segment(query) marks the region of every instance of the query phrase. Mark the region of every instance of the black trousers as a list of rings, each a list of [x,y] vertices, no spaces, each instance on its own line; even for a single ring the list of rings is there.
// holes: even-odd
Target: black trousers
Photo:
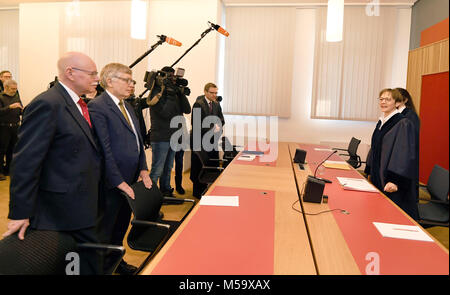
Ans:
[[[80,250],[79,254],[80,260],[80,275],[98,275],[103,274],[103,267],[104,253],[97,251],[86,251]],[[82,229],[74,231],[67,231],[65,232],[73,237],[77,243],[83,244],[84,243],[99,243],[99,241],[95,226],[90,228]]]
[[[0,173],[8,174],[11,161],[12,160],[13,150],[18,138],[17,136],[18,132],[18,126],[5,126],[0,125]]]
[[[175,153],[175,179],[176,187],[181,187],[182,185],[183,164],[184,152],[184,150],[180,150]]]

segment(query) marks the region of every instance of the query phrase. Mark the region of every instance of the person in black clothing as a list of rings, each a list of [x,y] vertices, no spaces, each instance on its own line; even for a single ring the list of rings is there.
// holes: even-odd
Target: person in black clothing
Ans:
[[[165,73],[166,77],[163,82],[154,84],[149,97],[146,102],[150,108],[151,125],[150,134],[150,142],[152,150],[152,165],[150,173],[150,178],[157,184],[159,179],[159,187],[164,196],[172,196],[173,189],[170,184],[170,177],[174,161],[175,151],[171,144],[171,138],[174,133],[179,130],[179,127],[171,127],[171,123],[172,119],[182,114],[190,114],[191,108],[188,99],[176,84],[176,78],[174,69],[170,67],[164,67],[161,71]],[[177,137],[176,143],[179,141]]]
[[[0,72],[0,92],[1,94],[4,90],[4,84],[7,80],[12,79],[12,73],[7,70],[5,70]]]
[[[415,152],[416,166],[417,167],[416,172],[416,176],[415,180],[416,184],[416,191],[415,193],[417,197],[417,203],[419,200],[419,147],[420,125],[420,119],[417,113],[411,96],[407,90],[403,88],[397,88],[393,90],[393,98],[400,104],[397,108],[399,112],[411,121],[414,127],[415,133],[416,142],[415,146],[416,148]]]
[[[417,165],[416,154],[416,135],[413,124],[396,109],[400,105],[395,99],[395,92],[391,89],[383,89],[380,93],[379,101],[380,109],[383,114],[377,124],[373,133],[371,141],[371,148],[368,154],[366,167],[364,172],[369,176],[372,184],[380,190],[410,216],[417,220],[418,216],[416,189],[415,181]]]
[[[11,79],[4,82],[4,91],[0,95],[0,180],[5,180],[5,175],[9,175],[9,169],[12,158],[13,149],[17,141],[17,136],[23,107],[17,89],[17,82]],[[4,160],[6,155],[6,161]]]
[[[218,145],[218,141],[222,133],[222,129],[225,122],[221,107],[217,100],[217,93],[218,89],[216,85],[212,83],[207,83],[204,88],[204,95],[198,97],[192,108],[192,115],[191,120],[192,128],[190,136],[191,138],[191,149],[194,151],[207,151],[210,159],[219,159]],[[202,165],[195,153],[191,153],[191,169],[190,178],[193,183],[193,196],[200,199],[202,194],[206,187],[206,186],[198,181],[198,178]],[[207,116],[215,123],[211,123],[207,128],[202,128],[203,121]],[[212,135],[210,141],[209,140],[210,146],[203,146],[203,138],[209,134]]]

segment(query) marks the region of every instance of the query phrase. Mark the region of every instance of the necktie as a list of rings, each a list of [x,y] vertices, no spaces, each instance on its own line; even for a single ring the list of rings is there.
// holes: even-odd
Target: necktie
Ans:
[[[130,127],[131,125],[131,124],[128,116],[124,106],[123,103],[122,99],[119,103],[119,106],[121,111],[129,125]]]
[[[212,101],[210,101],[209,104],[209,109],[211,115],[212,113]]]
[[[88,123],[91,128],[93,128],[92,127],[89,115],[87,104],[80,98],[78,102],[82,110],[82,113],[84,117]]]

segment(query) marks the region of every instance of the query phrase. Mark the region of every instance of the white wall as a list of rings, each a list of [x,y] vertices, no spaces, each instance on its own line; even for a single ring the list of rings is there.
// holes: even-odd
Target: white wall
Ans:
[[[295,55],[293,60],[294,68],[292,88],[292,105],[290,118],[277,120],[279,126],[278,133],[279,141],[303,142],[308,143],[328,143],[346,148],[352,136],[362,140],[358,153],[364,160],[368,151],[373,130],[377,122],[350,121],[315,119],[310,119],[311,109],[311,103],[314,55],[315,23],[315,13],[313,8],[303,8],[296,11]],[[393,65],[392,85],[386,85],[386,87],[404,87],[406,83],[410,19],[410,9],[402,9],[398,14],[398,21],[401,25],[399,30],[395,33],[398,46],[393,54],[395,58],[395,66]],[[226,128],[243,121],[256,122],[255,117],[226,115]],[[239,133],[238,138],[244,135]]]

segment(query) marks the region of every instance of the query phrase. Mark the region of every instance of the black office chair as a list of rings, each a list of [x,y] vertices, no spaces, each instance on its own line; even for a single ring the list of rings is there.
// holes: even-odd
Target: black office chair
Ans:
[[[230,162],[237,156],[239,152],[236,149],[237,146],[236,145],[232,145],[228,138],[224,136],[221,139],[221,146],[224,153],[223,158],[224,159],[228,161],[226,162],[225,163],[225,167]]]
[[[207,152],[203,151],[193,151],[200,161],[202,165],[202,167],[198,176],[198,181],[201,183],[207,185],[203,193],[207,191],[209,187],[219,176],[224,169],[225,168],[220,166],[220,159],[210,159]]]
[[[440,226],[449,227],[449,201],[448,197],[449,193],[449,171],[438,165],[435,165],[429,177],[426,185],[420,185],[420,189],[424,190],[430,194],[430,199],[428,203],[422,204],[418,204],[419,216],[419,222],[423,227]]]
[[[82,257],[83,253],[89,255],[96,254],[100,264],[106,255],[112,262],[110,268],[103,273],[108,274],[112,274],[117,267],[125,253],[125,249],[122,247],[110,245],[86,243],[82,244],[76,243],[72,236],[66,233],[54,231],[35,230],[28,228],[25,234],[25,240],[19,240],[16,233],[0,240],[0,274],[9,275],[64,275],[76,271],[69,264],[74,258],[68,254],[72,252],[77,254]]]
[[[132,210],[134,217],[130,224],[132,225],[126,241],[131,249],[152,253],[140,264],[135,274],[139,273],[143,268],[159,251],[191,211],[195,204],[195,200],[168,197],[164,197],[154,182],[151,189],[147,189],[142,182],[138,182],[130,186],[134,189],[135,196],[134,200],[126,196]],[[166,204],[170,205],[175,204],[182,204],[185,203],[191,203],[192,205],[182,219],[178,221],[162,220],[159,213],[161,205]]]
[[[357,150],[361,141],[361,140],[352,137],[350,141],[347,149],[335,148],[331,148],[334,150],[346,151],[348,153],[346,154],[338,154],[342,156],[346,156],[350,157],[346,160],[348,164],[350,164],[353,168],[357,169],[357,168],[361,167],[362,163],[366,163],[365,162],[360,160],[362,159],[357,154]]]

